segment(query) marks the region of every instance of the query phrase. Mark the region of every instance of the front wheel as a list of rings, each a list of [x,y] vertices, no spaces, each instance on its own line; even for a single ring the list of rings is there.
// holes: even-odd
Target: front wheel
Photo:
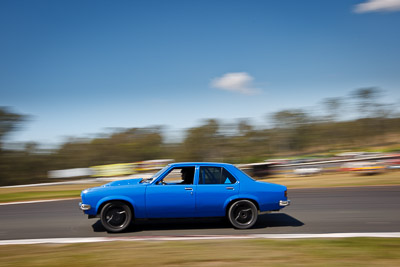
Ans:
[[[130,224],[132,219],[132,212],[129,206],[123,202],[117,201],[113,201],[108,203],[102,208],[101,213],[101,222],[105,229],[110,232],[121,232],[125,230]]]
[[[228,211],[228,218],[230,222],[235,228],[240,229],[247,229],[252,227],[256,222],[258,216],[258,212],[257,208],[254,203],[248,200],[239,200],[237,201],[231,205]]]

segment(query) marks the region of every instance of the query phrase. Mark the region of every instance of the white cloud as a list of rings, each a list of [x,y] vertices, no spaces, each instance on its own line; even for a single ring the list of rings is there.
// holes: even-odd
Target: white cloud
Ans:
[[[227,73],[220,77],[213,79],[211,83],[212,87],[224,90],[241,93],[241,94],[252,95],[256,94],[261,93],[261,89],[254,88],[253,83],[254,78],[245,72],[237,72],[235,73]]]
[[[354,11],[357,13],[362,13],[380,11],[400,11],[400,0],[368,0],[367,2],[356,5]]]

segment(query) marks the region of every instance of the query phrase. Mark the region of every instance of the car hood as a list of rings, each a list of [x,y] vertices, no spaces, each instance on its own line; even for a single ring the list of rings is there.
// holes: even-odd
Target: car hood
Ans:
[[[134,179],[120,180],[111,182],[104,185],[101,187],[118,186],[135,185],[139,184],[142,180],[142,178],[138,178]]]

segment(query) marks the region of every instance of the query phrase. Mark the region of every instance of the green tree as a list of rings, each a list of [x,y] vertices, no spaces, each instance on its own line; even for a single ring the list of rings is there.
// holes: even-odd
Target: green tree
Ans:
[[[0,149],[1,149],[4,139],[6,135],[7,134],[16,129],[26,118],[26,116],[24,115],[19,114],[11,112],[8,108],[4,107],[0,107]]]
[[[379,107],[378,98],[380,97],[382,90],[377,87],[365,87],[367,88],[362,88],[356,89],[351,92],[350,96],[357,101],[358,110],[361,116],[361,118],[371,118],[376,116],[377,107]]]
[[[216,119],[211,119],[207,121],[206,120],[205,124],[198,127],[191,128],[187,130],[186,135],[181,147],[181,151],[177,158],[183,161],[214,161],[221,160],[221,143],[220,137],[218,133],[219,128],[219,124]]]
[[[271,117],[275,127],[272,132],[273,140],[275,145],[275,149],[279,151],[293,151],[295,150],[300,151],[306,147],[308,143],[310,138],[307,134],[309,130],[310,126],[313,121],[312,117],[308,115],[306,111],[301,109],[287,109],[272,114]]]
[[[323,106],[327,113],[328,114],[327,117],[326,117],[328,121],[337,121],[340,115],[340,112],[343,106],[344,106],[343,101],[343,99],[339,97],[333,97],[331,98],[327,98],[322,101]]]

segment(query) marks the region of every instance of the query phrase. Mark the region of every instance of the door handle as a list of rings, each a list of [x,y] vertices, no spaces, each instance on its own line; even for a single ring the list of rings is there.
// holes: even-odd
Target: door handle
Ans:
[[[185,190],[193,190],[193,188],[187,187],[185,187]]]
[[[234,187],[226,187],[227,190],[234,190]]]

